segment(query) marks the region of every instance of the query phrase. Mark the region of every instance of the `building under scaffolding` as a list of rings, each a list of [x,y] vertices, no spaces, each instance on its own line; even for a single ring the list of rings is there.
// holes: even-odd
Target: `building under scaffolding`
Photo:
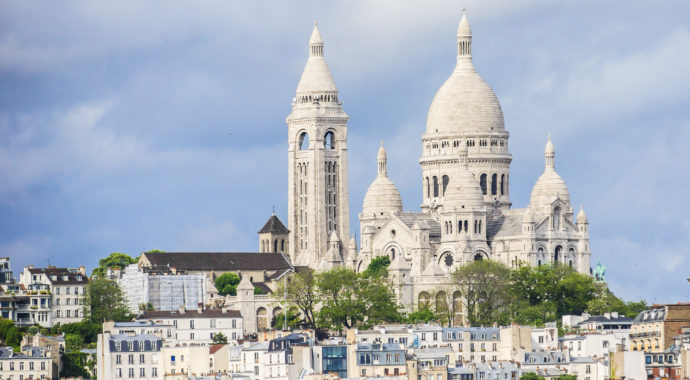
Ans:
[[[136,263],[126,267],[118,281],[119,285],[123,292],[127,304],[131,311],[138,315],[141,311],[140,305],[150,303],[154,310],[161,311],[168,311],[177,310],[183,307],[188,308],[195,308],[200,304],[204,304],[207,297],[207,289],[208,285],[205,274],[175,274],[171,272],[159,272],[149,271],[139,268]],[[215,289],[208,290],[215,293]]]

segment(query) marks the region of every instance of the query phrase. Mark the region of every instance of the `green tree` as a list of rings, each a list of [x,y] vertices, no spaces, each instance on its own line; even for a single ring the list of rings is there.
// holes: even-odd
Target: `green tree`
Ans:
[[[91,378],[90,373],[86,370],[87,362],[87,355],[83,353],[79,352],[68,352],[62,354],[61,358],[62,362],[62,370],[60,373],[60,377],[81,377],[86,379]]]
[[[413,312],[408,314],[405,318],[407,323],[418,323],[422,322],[427,323],[431,321],[439,320],[439,317],[433,312],[428,304],[422,304],[417,310]]]
[[[358,278],[359,295],[363,301],[366,312],[365,317],[362,324],[357,327],[362,328],[369,328],[376,324],[383,323],[398,322],[402,321],[403,316],[401,312],[401,307],[396,301],[396,297],[393,291],[393,285],[389,280],[387,276],[374,276],[368,277],[363,275]]]
[[[215,285],[220,295],[227,295],[236,296],[237,294],[236,289],[240,281],[240,276],[234,273],[227,272],[223,274],[216,278]]]
[[[106,320],[112,320],[118,322],[131,320],[133,315],[125,304],[124,297],[120,288],[115,282],[99,278],[91,279],[86,289],[84,314],[89,322],[100,324]]]
[[[362,274],[366,277],[387,277],[388,273],[387,269],[391,262],[390,258],[387,256],[380,256],[373,259],[370,263],[367,268]]]
[[[536,373],[532,372],[526,372],[528,373],[523,373],[523,374],[520,378],[520,380],[545,380],[545,377],[537,375]]]
[[[293,306],[287,309],[287,319],[286,324],[288,329],[294,329],[300,325],[300,316],[298,311],[296,307]],[[276,329],[283,329],[284,323],[285,313],[281,312],[273,317],[271,322],[271,326]]]
[[[278,288],[275,293],[278,297],[284,297],[289,309],[294,306],[303,317],[305,325],[309,328],[315,329],[316,325],[315,306],[319,302],[316,277],[312,269],[307,269],[294,274],[286,279],[288,285],[283,281],[279,282]]]
[[[21,345],[22,334],[19,329],[15,326],[13,321],[9,319],[0,318],[0,338],[4,343],[6,345],[15,348],[15,351],[19,349],[20,343]]]
[[[577,376],[575,375],[561,374],[563,375],[558,376],[557,380],[577,380]]]
[[[82,335],[78,334],[71,333],[65,335],[65,340],[66,350],[69,351],[78,351],[82,349],[84,342],[84,338]]]
[[[359,295],[360,291],[358,284],[359,275],[353,271],[344,267],[337,267],[332,270],[320,273],[316,275],[317,281],[317,285],[322,303],[322,307],[318,314],[318,324],[322,327],[328,327],[336,330],[340,330],[344,327],[351,328],[358,326],[364,320],[367,310],[364,302]]]
[[[460,293],[465,312],[465,318],[472,326],[489,325],[494,323],[505,324],[509,323],[509,310],[507,306],[511,300],[510,269],[500,263],[489,260],[478,260],[458,268],[452,275],[452,280],[455,287]]]
[[[219,332],[213,336],[212,340],[214,344],[227,344],[227,338],[223,333]]]
[[[133,258],[128,255],[123,253],[116,252],[112,253],[107,257],[99,260],[99,263],[97,267],[93,269],[91,277],[96,277],[104,279],[108,268],[123,268],[128,265],[133,264],[138,262],[138,258]]]
[[[328,271],[317,274],[317,285],[319,298],[322,303],[322,307],[318,314],[318,326],[339,330],[343,328],[367,328],[375,324],[385,322],[398,322],[402,320],[402,316],[400,312],[400,306],[396,303],[392,285],[386,277],[360,275],[350,269],[342,267],[338,267]]]
[[[256,286],[254,286],[254,294],[256,295],[260,295],[267,294],[265,290],[260,287]]]

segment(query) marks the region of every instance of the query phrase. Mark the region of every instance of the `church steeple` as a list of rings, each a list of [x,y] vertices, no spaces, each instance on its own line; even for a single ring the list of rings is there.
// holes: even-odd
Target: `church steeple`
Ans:
[[[316,21],[309,42],[309,56],[296,91],[296,96],[297,103],[311,104],[315,102],[337,102],[337,88],[324,55],[324,41],[322,37]]]
[[[349,236],[349,211],[347,153],[347,127],[348,115],[343,111],[336,86],[324,55],[324,41],[316,22],[309,40],[309,55],[298,85],[291,112],[287,119],[288,129],[288,224],[290,235],[288,246],[293,265],[314,265],[326,257],[329,249],[329,236]],[[339,243],[338,253],[342,258],[344,247]]]

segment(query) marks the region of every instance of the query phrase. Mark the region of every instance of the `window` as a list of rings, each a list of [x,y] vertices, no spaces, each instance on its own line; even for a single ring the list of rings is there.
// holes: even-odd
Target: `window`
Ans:
[[[128,373],[128,377],[133,378],[135,377],[135,373],[134,368],[129,368]]]
[[[503,174],[501,175],[500,186],[500,194],[503,195],[505,194],[505,174]]]
[[[140,368],[140,377],[145,377],[145,368]]]
[[[152,377],[157,377],[157,369],[158,368],[154,367],[152,369]]]
[[[66,293],[64,294],[70,294],[70,287],[66,287],[65,289]]]
[[[129,354],[128,357],[128,364],[134,364],[134,356],[133,354]]]
[[[439,195],[439,187],[438,178],[437,176],[433,176],[433,195],[434,197],[438,197]]]
[[[194,321],[193,319],[189,321],[190,329],[194,329]]]
[[[144,364],[145,362],[145,356],[144,354],[140,354],[139,361],[140,364]]]
[[[116,375],[118,378],[122,378],[122,368],[117,368]]]
[[[298,142],[299,146],[299,150],[307,150],[309,147],[309,137],[307,133],[306,132],[302,132],[300,135]]]
[[[443,175],[445,176],[442,176],[442,193],[445,197],[446,190],[449,183],[449,178],[447,175]]]
[[[121,355],[116,355],[116,364],[121,364]]]
[[[194,340],[195,339],[195,335],[194,333],[190,333],[190,340]]]
[[[493,174],[492,176],[491,185],[491,194],[493,195],[497,195],[497,187],[498,183],[497,174]]]
[[[211,319],[210,322],[210,328],[216,328],[216,321],[215,319]]]
[[[325,134],[324,139],[324,147],[325,149],[330,150],[335,149],[335,140],[333,132],[330,131]]]
[[[483,195],[487,195],[487,176],[485,173],[480,175],[480,186],[482,190]]]
[[[46,364],[45,362],[41,362],[41,371],[47,370],[46,369]]]
[[[234,318],[232,321],[232,328],[236,328],[236,322],[237,322]]]

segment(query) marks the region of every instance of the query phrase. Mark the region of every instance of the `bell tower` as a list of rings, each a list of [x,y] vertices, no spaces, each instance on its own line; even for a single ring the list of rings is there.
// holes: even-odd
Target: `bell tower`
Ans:
[[[288,127],[288,201],[289,253],[293,265],[307,265],[313,268],[326,257],[329,247],[329,237],[335,231],[338,236],[350,236],[349,221],[348,173],[347,158],[347,122],[349,118],[342,108],[342,104],[338,98],[338,91],[324,56],[324,43],[316,22],[309,43],[309,57],[297,88],[290,115],[286,119]],[[345,248],[339,243],[338,253],[342,258]]]

